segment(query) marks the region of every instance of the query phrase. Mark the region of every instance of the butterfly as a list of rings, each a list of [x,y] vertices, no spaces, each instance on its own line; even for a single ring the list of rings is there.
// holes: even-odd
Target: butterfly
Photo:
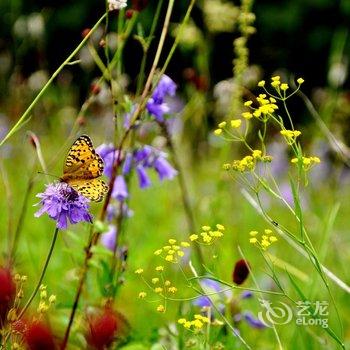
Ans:
[[[68,152],[63,169],[63,175],[59,180],[66,183],[69,185],[79,193],[85,197],[93,201],[98,202],[102,200],[104,196],[108,191],[108,185],[102,180],[98,178],[103,174],[104,165],[103,160],[96,152],[91,141],[90,137],[86,135],[82,135],[75,141]]]

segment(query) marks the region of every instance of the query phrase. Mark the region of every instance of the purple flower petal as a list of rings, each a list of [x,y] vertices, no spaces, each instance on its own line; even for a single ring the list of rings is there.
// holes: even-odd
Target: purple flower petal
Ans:
[[[139,185],[141,189],[149,187],[151,184],[151,182],[147,173],[144,167],[140,165],[138,165],[136,169],[139,181]]]
[[[116,177],[113,188],[112,195],[111,193],[112,198],[116,199],[120,201],[121,201],[125,200],[128,196],[128,192],[127,185],[123,176],[121,175],[120,175]]]
[[[169,179],[169,180],[174,178],[177,174],[177,172],[169,163],[166,159],[162,157],[158,157],[155,161],[154,163],[154,167],[158,174],[160,180]]]
[[[258,319],[254,317],[254,316],[251,312],[247,311],[246,310],[243,314],[243,316],[246,321],[252,328],[261,329],[266,328],[266,325]]]
[[[106,233],[102,234],[101,239],[101,243],[108,249],[112,251],[114,251],[115,245],[116,244],[117,232],[116,227],[113,225],[109,225],[109,229]]]

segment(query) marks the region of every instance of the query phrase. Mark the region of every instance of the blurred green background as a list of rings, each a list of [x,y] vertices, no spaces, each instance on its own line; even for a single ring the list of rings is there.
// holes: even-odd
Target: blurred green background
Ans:
[[[238,185],[221,170],[221,164],[238,157],[241,151],[238,147],[234,149],[213,138],[211,132],[220,117],[215,108],[216,98],[213,91],[219,82],[232,77],[233,41],[238,35],[236,30],[216,34],[210,33],[204,23],[201,1],[193,11],[193,21],[202,33],[207,49],[204,56],[193,48],[179,47],[166,73],[178,84],[178,96],[192,107],[182,114],[182,131],[174,135],[177,149],[189,187],[197,225],[223,223],[228,229],[222,242],[203,251],[209,267],[221,278],[230,281],[234,262],[240,258],[237,247],[241,247],[250,262],[260,285],[268,290],[274,286],[266,276],[263,260],[248,242],[248,231],[267,228],[266,224],[242,197]],[[253,83],[278,71],[286,75],[302,76],[306,81],[304,90],[311,98],[323,119],[340,140],[349,146],[350,99],[348,69],[350,46],[349,36],[350,2],[326,0],[256,1],[254,8],[256,32],[248,42]],[[1,137],[21,115],[50,75],[78,44],[83,29],[92,26],[104,11],[105,5],[102,1],[34,1],[4,0],[0,3],[0,121]],[[29,177],[38,169],[35,152],[26,138],[26,130],[33,130],[40,138],[44,157],[49,165],[49,172],[61,176],[64,153],[53,163],[49,163],[66,140],[78,112],[89,94],[91,84],[100,73],[84,50],[80,56],[81,64],[65,68],[34,110],[30,122],[4,146],[0,155],[3,163],[0,206],[1,251],[4,257],[8,249],[7,228],[13,229],[17,223]],[[154,187],[142,191],[133,180],[130,204],[135,216],[128,220],[123,242],[129,249],[128,269],[117,299],[117,309],[125,315],[133,327],[132,339],[148,348],[157,337],[158,328],[177,317],[177,303],[164,316],[154,312],[155,304],[137,300],[138,292],[145,289],[133,272],[137,268],[159,265],[152,251],[162,246],[168,238],[186,238],[190,233],[184,215],[177,180],[161,183],[154,179]],[[317,250],[321,252],[322,262],[346,282],[350,283],[348,268],[350,260],[349,214],[349,170],[329,147],[301,101],[297,99],[290,102],[293,115],[302,129],[307,150],[322,153],[327,168],[314,172],[305,193],[305,221]],[[78,269],[84,255],[83,248],[88,239],[88,227],[81,224],[71,229],[79,235],[62,232],[59,239],[45,279],[49,292],[57,294],[58,304],[51,317],[60,334],[76,289]],[[46,181],[44,175],[37,175],[31,195],[20,242],[16,270],[29,278],[26,298],[36,281],[54,229],[54,223],[46,217],[34,219],[36,193],[42,192]],[[320,282],[314,275],[312,266],[281,240],[270,252],[293,265],[308,277],[298,281],[320,300],[328,297],[324,291],[317,288]],[[90,135],[96,146],[111,139],[110,133],[104,129],[110,107],[100,95],[90,107],[80,131]],[[129,92],[134,93],[142,54],[139,43],[129,39],[124,52],[123,69]],[[293,327],[280,327],[281,338],[288,349],[321,349],[312,332]],[[258,349],[277,349],[272,330],[255,330],[243,325],[240,333]],[[98,269],[92,268],[81,306],[82,311],[102,302],[97,282]],[[344,324],[344,329],[348,346],[350,341],[349,296],[331,284]],[[288,212],[266,195],[266,206],[271,216],[292,230],[297,228]],[[157,2],[150,1],[139,17],[144,30],[148,32]],[[206,77],[207,84],[203,90],[193,88],[188,81],[188,67]],[[186,7],[186,1],[176,1],[173,23],[181,21]],[[74,329],[73,343],[79,348],[83,319],[79,317]],[[244,302],[241,306],[257,313],[260,307],[256,299]],[[328,228],[330,213],[340,205],[334,225]],[[337,330],[335,312],[330,307],[330,322]],[[284,172],[279,178],[281,183],[288,183],[288,177]],[[188,295],[188,290],[179,282],[179,292]],[[173,40],[171,36],[166,40],[165,51],[169,49]],[[334,343],[329,339],[324,348],[335,349]],[[281,280],[288,285],[287,278],[281,268]],[[269,139],[272,145],[276,138],[272,131]],[[100,206],[93,204],[93,211],[97,215]],[[150,54],[154,53],[155,41]]]

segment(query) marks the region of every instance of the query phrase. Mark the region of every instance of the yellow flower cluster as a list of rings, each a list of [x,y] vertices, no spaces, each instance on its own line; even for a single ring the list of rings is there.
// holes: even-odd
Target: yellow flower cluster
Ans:
[[[280,133],[285,138],[286,142],[290,145],[294,143],[295,143],[296,138],[301,135],[301,131],[295,130],[288,130],[284,129],[286,130],[281,130]]]
[[[252,112],[243,112],[242,115],[243,118],[248,119],[255,117],[261,120],[266,120],[268,116],[273,114],[276,109],[277,111],[278,107],[276,103],[276,99],[272,97],[267,98],[267,94],[259,94],[259,96],[255,99],[259,102],[259,107],[257,108],[252,107],[253,102],[250,100],[245,102],[244,104],[245,106],[250,108]]]
[[[176,263],[178,262],[180,258],[184,256],[184,252],[183,248],[186,248],[190,247],[190,243],[183,241],[178,244],[177,245],[177,240],[173,239],[169,239],[168,244],[159,249],[154,252],[155,255],[160,256],[169,262]]]
[[[272,235],[273,231],[269,229],[265,229],[263,234],[261,235],[260,240],[258,239],[259,233],[258,231],[250,231],[249,236],[250,234],[250,238],[249,241],[251,244],[258,245],[262,250],[266,250],[270,245],[278,240],[276,236]]]
[[[53,305],[56,301],[56,296],[54,295],[50,295],[49,298],[47,292],[47,288],[45,285],[41,285],[39,289],[40,291],[40,300],[39,305],[37,309],[37,312],[40,314],[46,313],[49,309],[51,305]]]
[[[301,157],[301,159],[295,158],[291,159],[291,163],[295,164],[299,164],[300,161],[302,167],[304,171],[308,171],[309,170],[315,165],[320,163],[321,161],[319,157],[314,156],[312,157]]]
[[[286,83],[282,83],[281,80],[280,75],[279,77],[278,75],[271,78],[271,86],[276,89],[279,93],[281,96],[280,91],[280,90],[284,92],[289,89],[289,85]],[[265,87],[266,82],[263,80],[261,80],[258,84],[259,87]],[[304,81],[304,79],[303,78],[299,78],[298,77],[297,82],[299,86],[298,89],[300,86]]]
[[[210,323],[210,321],[208,317],[203,316],[199,314],[195,314],[193,320],[188,320],[184,318],[182,318],[178,319],[178,323],[182,325],[183,325],[184,328],[196,332],[202,329],[204,325]]]
[[[219,122],[218,127],[214,132],[215,135],[218,136],[222,134],[223,130],[225,130],[227,126],[227,123],[228,122],[224,121],[220,123]],[[242,124],[242,120],[240,119],[232,119],[230,122],[230,124],[231,128],[236,129],[238,129],[241,125]]]
[[[257,162],[261,162],[268,163],[272,161],[272,157],[268,155],[263,155],[262,151],[260,150],[253,150],[251,155],[245,156],[243,159],[239,160],[234,160],[232,164],[228,163],[223,164],[223,169],[226,170],[230,170],[230,169],[241,172],[242,173],[248,171],[252,171],[254,170],[257,163]]]
[[[190,241],[194,241],[200,244],[206,245],[210,245],[214,243],[215,240],[223,236],[223,231],[225,231],[225,227],[221,224],[217,224],[214,230],[211,226],[202,226],[202,232],[198,234],[193,234],[189,236]]]

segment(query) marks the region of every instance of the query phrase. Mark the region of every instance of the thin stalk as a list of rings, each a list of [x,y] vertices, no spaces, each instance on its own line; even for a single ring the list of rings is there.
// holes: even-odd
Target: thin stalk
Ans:
[[[20,319],[26,311],[30,305],[37,293],[41,285],[47,269],[49,263],[52,255],[53,251],[57,238],[59,230],[56,226],[54,233],[50,247],[49,251],[42,270],[40,277],[34,290],[32,294],[18,316],[18,319]]]
[[[68,65],[71,60],[80,50],[84,45],[89,38],[98,27],[103,20],[107,16],[104,14],[96,23],[89,32],[79,44],[53,74],[26,110],[0,143],[0,147],[16,132],[29,115],[32,110],[37,103],[46,91],[53,81],[58,75],[66,65]]]

